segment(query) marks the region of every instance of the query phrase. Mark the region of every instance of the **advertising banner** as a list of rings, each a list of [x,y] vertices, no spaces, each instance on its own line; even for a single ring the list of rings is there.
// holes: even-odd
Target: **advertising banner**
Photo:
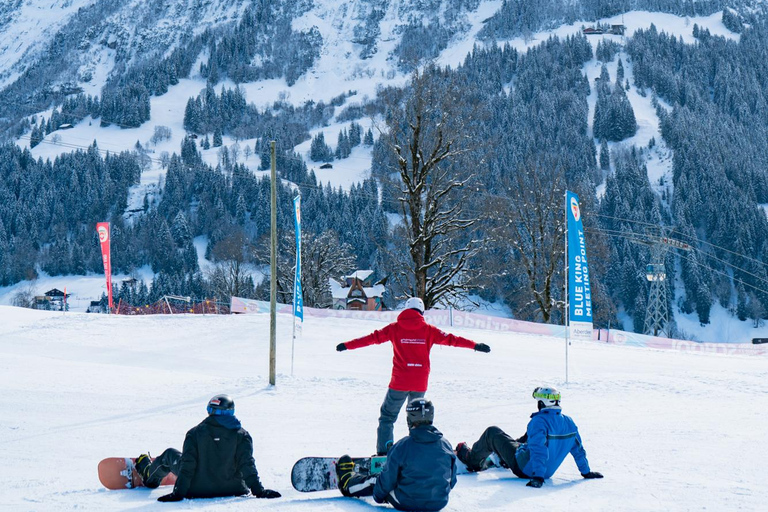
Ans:
[[[97,223],[96,227],[100,243],[107,288],[108,301],[108,305],[110,313],[113,311],[113,295],[112,290],[111,267],[110,242],[110,224],[107,222]]]
[[[570,336],[575,339],[592,340],[592,315],[591,292],[585,238],[578,197],[575,193],[566,190],[567,243],[568,279],[568,313]]]
[[[301,281],[301,231],[300,196],[294,197],[294,206],[296,233],[296,255],[295,276],[293,306],[293,315],[301,322],[303,322],[303,297]]]

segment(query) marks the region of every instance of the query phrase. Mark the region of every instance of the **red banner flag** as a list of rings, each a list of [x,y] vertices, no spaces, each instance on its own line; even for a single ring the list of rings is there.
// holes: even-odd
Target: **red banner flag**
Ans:
[[[110,224],[107,222],[101,222],[96,225],[100,243],[106,280],[109,311],[113,312],[113,300],[112,289],[111,268],[110,245]]]

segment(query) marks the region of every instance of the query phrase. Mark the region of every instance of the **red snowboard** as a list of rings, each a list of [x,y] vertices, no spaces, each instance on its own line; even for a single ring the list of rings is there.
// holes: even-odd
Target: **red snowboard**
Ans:
[[[104,458],[98,465],[98,477],[102,484],[107,488],[112,490],[129,489],[139,487],[144,487],[141,477],[135,470],[135,466],[136,458],[116,458]],[[161,482],[160,485],[171,485],[175,484],[177,477],[173,473],[169,473]]]

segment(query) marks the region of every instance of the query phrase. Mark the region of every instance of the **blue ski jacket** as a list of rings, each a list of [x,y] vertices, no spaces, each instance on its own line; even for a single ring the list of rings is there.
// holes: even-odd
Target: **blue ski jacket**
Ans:
[[[579,470],[582,474],[590,472],[589,465],[578,429],[574,422],[569,416],[562,414],[561,409],[552,407],[543,409],[532,415],[527,427],[527,443],[520,446],[515,455],[516,460],[523,473],[529,477],[540,477],[545,479],[552,476],[569,453],[573,456]]]
[[[410,430],[409,435],[395,443],[387,454],[387,459],[382,471],[379,475],[373,490],[373,496],[379,502],[386,500],[399,510],[438,511],[447,505],[450,491],[456,485],[456,456],[450,444],[433,425],[421,425]]]

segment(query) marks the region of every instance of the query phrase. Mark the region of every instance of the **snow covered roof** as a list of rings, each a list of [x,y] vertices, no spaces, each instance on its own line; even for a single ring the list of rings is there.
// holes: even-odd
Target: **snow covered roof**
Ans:
[[[347,299],[351,287],[346,287],[334,279],[329,278],[329,282],[333,299]],[[381,284],[377,284],[371,287],[364,287],[363,290],[367,298],[382,297],[385,290],[385,286]]]
[[[359,279],[360,281],[364,281],[373,274],[373,270],[359,270],[348,276],[343,276],[344,281],[345,280],[355,278]]]

